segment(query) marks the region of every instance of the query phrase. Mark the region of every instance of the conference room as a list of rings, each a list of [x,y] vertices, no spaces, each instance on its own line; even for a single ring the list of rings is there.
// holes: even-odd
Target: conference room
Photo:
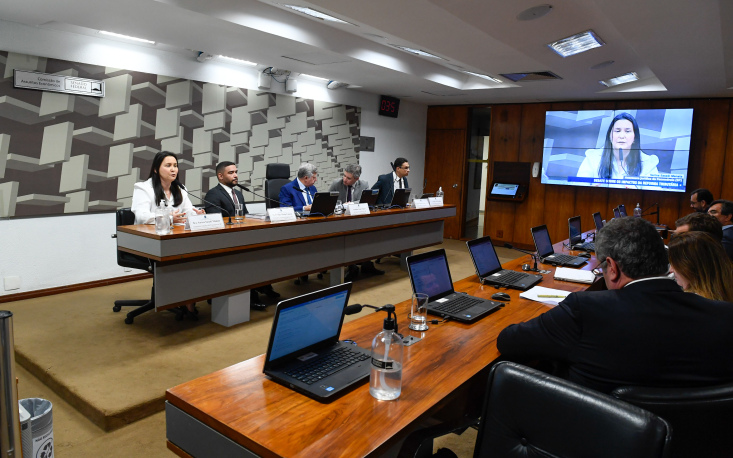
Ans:
[[[318,191],[325,191],[348,163],[358,163],[371,187],[398,156],[410,161],[409,182],[414,194],[444,192],[443,238],[410,246],[417,253],[441,247],[447,250],[454,282],[476,274],[464,241],[490,235],[503,263],[525,257],[502,244],[534,251],[530,228],[546,224],[553,243],[568,239],[567,219],[580,214],[584,232],[592,229],[595,211],[609,221],[619,203],[653,212],[659,206],[659,223],[669,225],[689,212],[689,191],[704,186],[717,198],[733,197],[733,162],[729,160],[731,113],[730,32],[722,27],[732,16],[727,1],[707,1],[692,6],[680,0],[664,6],[620,0],[613,5],[560,1],[548,7],[524,1],[512,6],[493,1],[471,4],[411,0],[400,7],[382,2],[366,8],[323,1],[297,3],[344,20],[330,23],[274,2],[104,2],[94,5],[36,0],[0,7],[0,242],[1,309],[12,310],[20,396],[53,399],[58,454],[89,457],[111,447],[121,456],[138,455],[136,445],[152,451],[147,456],[167,456],[164,398],[168,389],[265,353],[275,301],[261,314],[252,310],[249,323],[225,328],[212,322],[207,292],[197,295],[200,319],[177,321],[169,311],[147,312],[125,326],[124,314],[111,311],[115,300],[150,298],[151,274],[117,263],[116,210],[130,206],[134,183],[146,180],[154,153],[167,149],[179,155],[181,181],[193,195],[204,196],[216,183],[215,165],[227,159],[238,165],[240,183],[263,195],[267,163],[288,163],[292,180],[301,161],[319,164]],[[644,154],[669,133],[655,117],[642,117],[643,110],[692,110],[690,134],[675,136],[673,152],[687,150],[684,192],[633,188],[571,186],[555,183],[548,171],[565,168],[569,178],[597,143],[545,154],[559,139],[548,131],[592,126],[597,137],[610,113],[630,112],[639,121]],[[353,257],[353,262],[378,258],[387,275],[356,280],[352,302],[373,304],[400,303],[410,298],[410,283],[396,248]],[[342,266],[330,262],[216,291],[236,294],[271,280],[284,298],[326,287]],[[13,70],[105,83],[105,98],[17,87]],[[564,58],[547,45],[590,29],[602,45]],[[509,199],[490,195],[492,184],[520,184],[519,198]],[[658,172],[676,174],[682,154],[668,154],[658,165]],[[599,82],[634,72],[639,80],[608,86]],[[148,44],[98,33],[102,30],[152,40]],[[263,198],[244,191],[245,203],[263,206]],[[186,280],[180,291],[207,284],[195,278]],[[293,285],[300,273],[309,273],[309,285]],[[367,309],[351,319],[373,314]],[[301,223],[316,228],[316,220]],[[464,438],[470,454],[473,442]]]

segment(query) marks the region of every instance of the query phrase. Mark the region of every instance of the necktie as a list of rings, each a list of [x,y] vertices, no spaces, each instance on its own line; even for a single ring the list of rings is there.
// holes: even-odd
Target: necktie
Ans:
[[[403,180],[401,177],[399,180],[399,189],[402,189],[404,187],[403,184]]]
[[[352,186],[348,186],[347,195],[347,202],[351,202],[352,200]]]
[[[307,197],[307,202],[309,206],[312,203],[310,193],[308,189],[309,188],[305,188],[306,193]]]
[[[232,191],[232,196],[233,202],[235,205],[235,207],[238,203],[238,200],[235,192],[233,188]]]

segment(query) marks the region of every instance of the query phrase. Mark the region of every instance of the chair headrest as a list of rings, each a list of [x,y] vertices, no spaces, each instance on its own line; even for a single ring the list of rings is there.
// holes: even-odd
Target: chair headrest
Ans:
[[[290,165],[281,163],[271,163],[266,165],[266,179],[290,179]]]

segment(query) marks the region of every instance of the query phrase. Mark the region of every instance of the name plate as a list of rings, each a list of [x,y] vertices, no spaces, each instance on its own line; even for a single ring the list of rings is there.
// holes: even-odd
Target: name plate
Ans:
[[[370,214],[369,207],[367,203],[354,203],[346,206],[346,210],[345,215],[366,215]]]
[[[419,209],[422,208],[428,208],[431,206],[428,198],[424,199],[414,199],[413,203],[414,207]]]
[[[443,198],[442,196],[440,197],[429,197],[428,199],[430,208],[431,207],[441,207],[444,205],[443,202]]]
[[[105,97],[105,82],[103,81],[80,78],[76,77],[35,72],[14,69],[14,87],[19,88],[58,92],[70,94],[98,97]]]
[[[296,221],[296,216],[293,207],[277,207],[273,208],[267,209],[267,213],[269,217],[271,222],[287,222]]]
[[[225,227],[222,216],[219,212],[214,214],[189,214],[186,220],[185,230],[198,231],[217,229],[224,229]]]

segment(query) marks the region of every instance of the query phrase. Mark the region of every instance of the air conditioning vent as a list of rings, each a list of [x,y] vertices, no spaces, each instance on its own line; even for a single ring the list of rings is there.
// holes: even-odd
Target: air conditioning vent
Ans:
[[[500,74],[503,76],[515,82],[522,81],[537,81],[554,80],[558,80],[563,79],[555,74],[549,71],[543,71],[541,72],[530,72],[518,73]]]

